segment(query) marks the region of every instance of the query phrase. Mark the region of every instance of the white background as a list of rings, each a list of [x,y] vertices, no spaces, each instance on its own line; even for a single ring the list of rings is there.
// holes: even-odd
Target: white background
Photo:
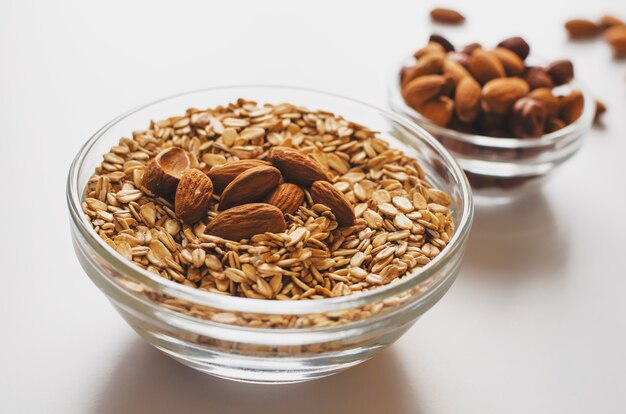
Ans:
[[[0,278],[0,413],[134,413],[145,412],[218,413],[626,413],[626,206],[626,62],[614,62],[604,42],[568,43],[561,24],[570,16],[599,17],[605,11],[626,17],[625,1],[463,1],[456,4],[469,18],[463,28],[434,28],[459,43],[477,39],[488,46],[509,35],[524,34],[537,55],[550,59],[568,57],[575,62],[578,78],[607,103],[606,129],[591,132],[584,147],[538,195],[505,209],[479,209],[459,279],[442,301],[393,346],[373,360],[337,376],[310,383],[278,387],[239,384],[208,377],[176,363],[147,345],[126,325],[82,271],[71,248],[64,192],[68,165],[83,142],[103,124],[127,109],[169,94],[202,87],[248,83],[279,83],[331,91],[384,107],[386,83],[390,68],[402,57],[422,45],[433,28],[426,15],[435,2],[415,0],[403,2],[343,1],[157,2],[151,1],[41,2],[1,0],[0,5]]]

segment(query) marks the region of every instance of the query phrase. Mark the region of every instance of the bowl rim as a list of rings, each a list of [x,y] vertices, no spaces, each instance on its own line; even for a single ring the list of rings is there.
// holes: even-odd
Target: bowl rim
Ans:
[[[149,287],[174,298],[184,300],[195,304],[227,311],[267,314],[298,315],[333,311],[360,306],[398,294],[415,286],[431,277],[457,254],[469,235],[474,209],[470,185],[460,166],[448,151],[428,132],[413,122],[391,112],[357,100],[340,95],[307,88],[268,84],[242,84],[196,89],[171,95],[143,104],[121,114],[107,123],[93,134],[82,146],[73,160],[69,170],[66,189],[66,198],[72,223],[90,247],[116,270]],[[153,106],[190,95],[230,90],[234,91],[232,99],[245,96],[245,89],[252,90],[277,89],[298,94],[316,95],[319,99],[330,98],[373,111],[397,123],[411,132],[414,138],[426,141],[445,161],[447,167],[459,185],[462,205],[458,215],[455,231],[450,241],[440,254],[425,266],[393,283],[360,293],[342,297],[302,301],[280,301],[229,296],[201,290],[183,285],[151,273],[122,257],[98,235],[83,213],[82,206],[84,189],[78,187],[79,173],[87,156],[103,136],[115,125],[128,117]],[[111,276],[105,273],[107,279],[112,280]],[[429,289],[422,296],[427,296]],[[444,277],[449,278],[451,273]]]
[[[583,112],[577,120],[561,129],[544,135],[538,138],[492,137],[481,135],[465,133],[437,125],[406,104],[401,94],[400,81],[400,72],[403,67],[415,62],[413,55],[405,58],[394,66],[388,80],[388,101],[392,111],[409,118],[432,134],[441,135],[465,143],[478,146],[508,149],[527,148],[539,148],[544,146],[553,145],[568,138],[577,131],[584,131],[591,127],[595,111],[594,100],[586,87],[575,79],[564,85],[559,86],[570,86],[574,89],[579,89],[583,95],[584,99]]]

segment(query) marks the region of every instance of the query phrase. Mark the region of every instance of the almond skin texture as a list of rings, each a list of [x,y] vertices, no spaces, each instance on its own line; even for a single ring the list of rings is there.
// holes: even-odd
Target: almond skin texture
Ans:
[[[175,212],[178,218],[185,223],[190,224],[194,223],[206,217],[210,204],[213,191],[213,185],[209,177],[201,171],[197,169],[191,169],[183,172],[175,194]]]
[[[271,164],[266,161],[254,159],[250,159],[248,160],[240,160],[228,162],[228,163],[213,167],[207,174],[212,181],[214,186],[214,190],[216,194],[221,194],[226,187],[240,174],[248,169],[260,166],[270,166]]]
[[[218,214],[205,228],[205,234],[208,234],[235,241],[239,241],[243,239],[248,239],[255,235],[267,232],[278,233],[285,231],[286,225],[282,211],[276,207],[265,203],[250,203],[231,208]]]
[[[431,18],[434,22],[448,24],[460,24],[464,22],[465,18],[463,15],[456,11],[451,9],[441,8],[436,8],[431,10],[430,14]]]
[[[414,109],[418,110],[418,109],[423,103],[439,94],[442,90],[446,83],[446,78],[441,75],[427,75],[415,79],[407,83],[402,90],[402,94],[407,104]]]
[[[503,40],[496,46],[501,47],[508,49],[512,51],[520,57],[520,59],[525,60],[528,56],[530,52],[530,47],[524,39],[520,37],[513,37]]]
[[[355,215],[352,205],[342,192],[335,188],[331,183],[324,181],[315,181],[309,190],[313,201],[317,204],[322,204],[330,208],[340,226],[344,227],[353,225],[355,220]]]
[[[504,77],[506,74],[505,69],[497,57],[493,54],[477,48],[470,57],[468,64],[468,69],[481,84],[484,84],[493,79]]]
[[[154,194],[158,196],[168,196],[174,193],[179,182],[180,178],[184,171],[188,169],[190,165],[190,160],[187,154],[183,149],[176,147],[171,147],[162,151],[151,161],[147,164],[142,180],[142,185]]]
[[[454,103],[452,99],[446,96],[439,96],[427,101],[419,107],[419,111],[423,116],[427,118],[435,124],[443,127],[447,126],[451,119],[454,111]]]
[[[328,180],[328,176],[321,165],[316,161],[304,155],[297,150],[291,148],[278,146],[270,149],[268,156],[270,162],[281,171],[286,180],[304,186],[310,186],[314,181],[323,180]]]
[[[561,119],[568,125],[572,123],[578,119],[581,115],[583,111],[584,105],[584,99],[582,93],[578,90],[574,90],[567,95],[561,98],[560,114],[559,118]]]
[[[282,177],[280,172],[277,168],[270,166],[259,166],[248,169],[235,178],[224,190],[221,196],[218,210],[222,211],[238,205],[260,201],[271,191],[278,185]]]
[[[412,80],[421,76],[433,74],[441,74],[443,66],[443,55],[435,54],[428,54],[417,60],[417,62],[414,66],[405,68],[401,80],[402,87]]]
[[[522,60],[519,56],[510,50],[502,47],[498,47],[491,52],[496,56],[503,66],[508,76],[521,76],[524,74],[525,68],[524,62]]]
[[[290,183],[282,183],[266,198],[265,202],[278,208],[285,214],[291,214],[298,210],[304,199],[304,192],[298,185]]]
[[[570,38],[575,39],[586,39],[595,37],[599,33],[600,29],[594,22],[584,19],[573,19],[566,22],[564,26],[567,31]]]
[[[515,101],[527,94],[529,90],[528,84],[522,78],[503,78],[501,79],[495,79],[487,83],[482,90],[482,109],[488,112],[499,114],[508,114]]]
[[[473,123],[477,118],[480,112],[481,88],[479,84],[471,77],[466,77],[461,80],[457,86],[455,93],[455,108],[456,114],[459,120],[465,123]]]

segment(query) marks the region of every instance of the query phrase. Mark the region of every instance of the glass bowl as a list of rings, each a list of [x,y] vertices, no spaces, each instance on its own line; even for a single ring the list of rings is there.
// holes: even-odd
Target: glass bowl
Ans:
[[[71,219],[71,232],[75,251],[84,270],[132,328],[155,347],[184,364],[206,373],[234,380],[265,383],[281,383],[302,381],[330,375],[366,360],[401,336],[417,319],[443,296],[457,275],[472,222],[473,207],[469,183],[457,163],[434,138],[411,122],[368,105],[338,96],[302,89],[268,86],[241,86],[200,90],[174,96],[151,103],[126,113],[105,125],[82,147],[70,168],[67,187],[67,198]],[[451,195],[456,229],[450,242],[435,259],[418,271],[380,288],[344,297],[303,301],[274,301],[225,296],[184,286],[150,273],[123,258],[96,234],[81,209],[86,184],[104,154],[123,137],[135,130],[144,128],[152,121],[183,113],[188,108],[213,107],[235,101],[241,97],[263,103],[295,103],[306,107],[331,111],[380,132],[380,137],[419,160],[432,184]]]
[[[403,67],[414,63],[413,57],[409,57],[393,69],[388,86],[388,103],[393,112],[409,118],[437,138],[455,157],[465,172],[472,187],[476,202],[497,203],[507,202],[537,191],[553,170],[574,155],[582,145],[584,135],[591,127],[595,111],[594,99],[575,81],[560,87],[555,91],[559,93],[575,89],[581,90],[584,97],[584,107],[582,115],[574,122],[566,127],[538,138],[503,138],[469,134],[436,125],[405,103],[401,94],[400,79],[400,72]]]

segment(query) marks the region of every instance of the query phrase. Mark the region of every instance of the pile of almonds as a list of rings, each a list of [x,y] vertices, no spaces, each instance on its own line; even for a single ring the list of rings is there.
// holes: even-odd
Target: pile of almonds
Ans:
[[[501,41],[495,49],[487,50],[475,42],[459,50],[441,35],[431,35],[428,45],[414,53],[415,63],[402,69],[400,76],[401,91],[406,104],[437,125],[467,133],[497,137],[537,138],[547,133],[556,131],[577,120],[583,112],[584,100],[580,90],[573,90],[563,97],[553,94],[553,88],[566,84],[574,78],[573,64],[568,60],[557,60],[544,67],[526,65],[525,61],[531,51],[529,45],[519,36]]]
[[[292,104],[264,105],[242,99],[234,103],[203,110],[192,108],[183,115],[152,122],[146,130],[134,131],[132,138],[123,138],[105,156],[88,183],[82,208],[93,228],[106,243],[135,265],[175,282],[214,293],[260,299],[295,300],[342,296],[388,284],[427,264],[446,247],[455,230],[450,197],[444,192],[430,186],[419,163],[377,136],[376,132],[326,111],[313,111]]]
[[[586,19],[573,19],[569,20],[564,24],[570,38],[575,39],[589,39],[594,38],[603,33],[604,39],[612,48],[615,57],[620,58],[626,57],[626,23],[622,20],[614,16],[609,15],[605,15],[596,22]]]

